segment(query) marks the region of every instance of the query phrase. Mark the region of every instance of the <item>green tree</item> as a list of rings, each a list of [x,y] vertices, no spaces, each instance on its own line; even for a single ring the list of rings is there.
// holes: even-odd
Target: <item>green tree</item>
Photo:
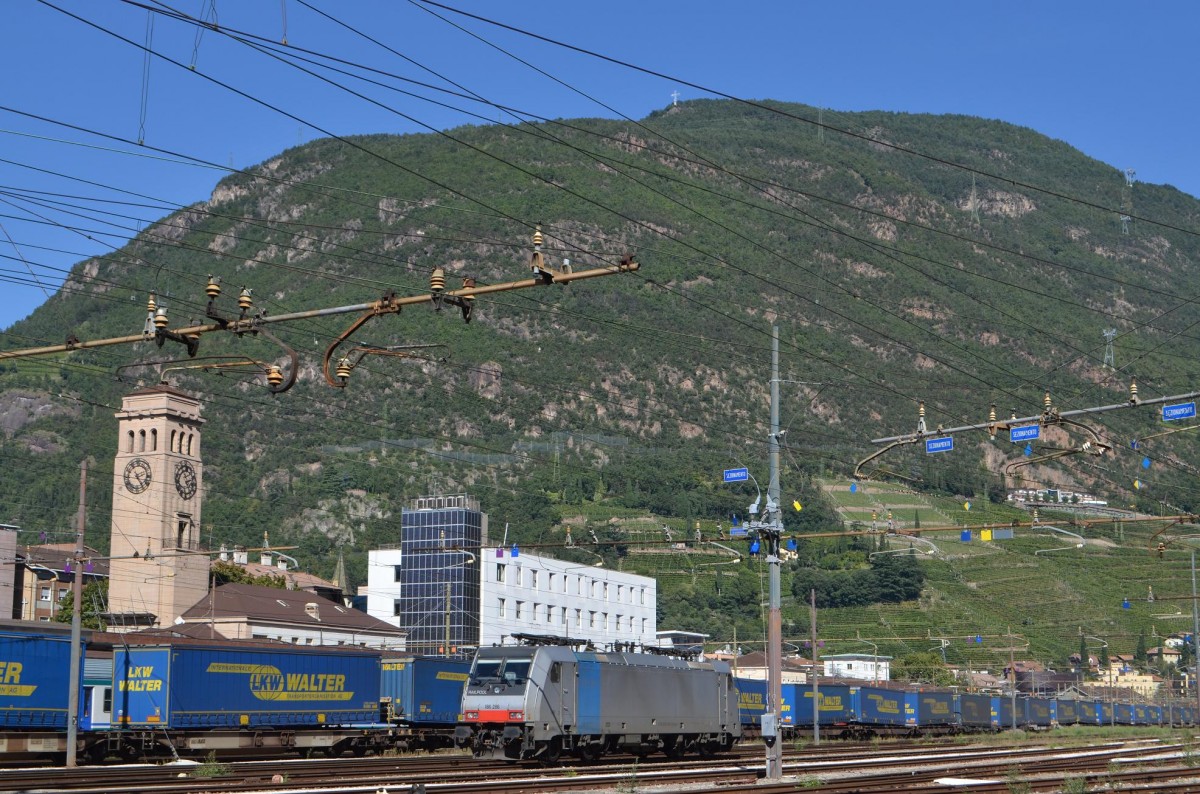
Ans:
[[[107,629],[101,617],[107,611],[108,579],[97,579],[85,584],[82,590],[81,605],[81,627],[101,631]],[[72,590],[62,599],[60,609],[54,616],[54,622],[71,624],[74,607],[74,594]]]
[[[1135,649],[1133,659],[1136,667],[1140,670],[1144,671],[1148,661],[1145,632],[1144,628],[1139,634],[1138,640]]]
[[[906,655],[893,660],[891,667],[891,674],[893,679],[925,683],[941,686],[949,685],[954,683],[954,677],[946,667],[939,653],[932,651],[923,651]]]
[[[214,560],[211,567],[211,575],[215,586],[228,583],[239,583],[270,587],[281,589],[286,589],[287,585],[286,578],[281,575],[270,574],[254,575],[235,563],[218,560]]]

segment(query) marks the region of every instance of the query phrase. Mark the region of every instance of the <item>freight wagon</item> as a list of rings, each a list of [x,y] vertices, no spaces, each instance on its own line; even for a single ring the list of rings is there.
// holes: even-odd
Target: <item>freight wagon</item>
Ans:
[[[175,643],[117,648],[114,652],[113,725],[108,749],[130,758],[154,753],[166,744],[179,754],[228,753],[276,748],[304,752],[366,751],[360,725],[378,724],[381,680],[380,653],[346,647],[328,648],[319,647],[257,648]]]
[[[1025,727],[1037,729],[1047,729],[1053,726],[1055,719],[1055,701],[1051,699],[1032,697],[1026,697],[1019,700],[1023,707],[1023,713],[1019,713],[1019,723]]]
[[[858,687],[843,685],[819,685],[818,690],[818,715],[819,725],[825,727],[847,727],[857,720]],[[797,689],[796,699],[797,703],[795,723],[796,728],[811,728],[813,724],[813,694],[811,686],[799,684],[787,685]]]
[[[408,656],[400,658],[384,658],[382,662],[381,697],[381,720],[397,726],[397,744],[407,749],[430,749],[452,746],[454,730],[461,718],[462,699],[471,664],[470,660],[439,657]]]
[[[0,753],[12,760],[49,756],[56,758],[64,757],[67,749],[65,731],[72,711],[69,704],[70,672],[72,649],[69,631],[40,627],[30,630],[17,629],[0,631],[0,730],[4,734],[0,741]],[[82,662],[79,667],[78,690],[82,695],[83,669]],[[85,645],[81,643],[78,652],[81,659]]]

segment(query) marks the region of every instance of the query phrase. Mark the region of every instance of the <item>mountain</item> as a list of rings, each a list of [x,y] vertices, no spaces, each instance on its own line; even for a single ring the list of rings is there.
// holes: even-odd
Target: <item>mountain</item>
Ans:
[[[114,254],[78,263],[62,292],[0,338],[3,351],[139,334],[151,292],[177,329],[204,322],[210,274],[223,285],[217,312],[235,318],[242,287],[268,318],[427,293],[433,268],[443,267],[449,290],[471,277],[481,286],[528,278],[534,226],[541,225],[548,264],[583,271],[636,257],[637,272],[480,296],[468,324],[454,306],[416,305],[367,321],[335,355],[363,346],[418,346],[403,355],[367,354],[341,389],[325,384],[321,357],[361,313],[319,314],[262,327],[298,354],[297,384],[283,394],[269,394],[254,361],[290,367],[284,349],[263,334],[206,333],[192,361],[182,345],[145,342],[0,361],[1,520],[47,536],[67,533],[77,504],[79,459],[93,459],[87,543],[107,549],[116,410],[123,392],[161,377],[205,401],[205,543],[259,545],[264,531],[317,573],[330,573],[342,545],[352,581],[365,581],[365,548],[396,541],[399,509],[417,494],[471,492],[511,541],[561,547],[567,525],[581,538],[594,529],[614,565],[638,547],[624,521],[647,520],[646,545],[662,542],[661,525],[712,533],[754,498],[754,487],[723,485],[720,470],[746,464],[765,487],[772,323],[780,328],[784,498],[789,532],[827,530],[843,525],[819,478],[847,479],[883,438],[914,432],[922,404],[928,429],[986,423],[993,403],[1001,419],[1110,406],[1113,410],[1073,417],[1092,429],[1052,425],[1030,450],[979,431],[957,435],[954,452],[930,456],[916,444],[889,450],[863,469],[951,499],[996,503],[1013,487],[1060,486],[1154,513],[1196,510],[1194,436],[1164,435],[1156,407],[1124,408],[1134,376],[1143,401],[1192,391],[1200,312],[1188,287],[1197,280],[1199,202],[1171,187],[1128,182],[1120,171],[1026,128],[969,117],[880,113],[826,114],[821,128],[814,107],[694,100],[634,122],[582,118],[516,126],[466,127],[428,135],[377,135],[314,141],[219,182],[209,200],[167,215]],[[712,603],[697,613],[667,610],[665,621],[756,626],[757,613],[718,621],[718,612],[758,601],[752,585],[721,603],[716,575]],[[1028,466],[1025,460],[1087,443],[1087,451]],[[1105,329],[1115,329],[1114,368],[1105,365]],[[808,620],[801,602],[786,611],[796,626]],[[679,578],[661,559],[649,569]]]

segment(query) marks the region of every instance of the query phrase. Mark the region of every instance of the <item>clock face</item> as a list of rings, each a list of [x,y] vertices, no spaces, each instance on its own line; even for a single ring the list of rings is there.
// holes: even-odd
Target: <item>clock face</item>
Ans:
[[[152,478],[152,470],[150,464],[142,458],[135,458],[128,463],[124,471],[124,482],[126,489],[135,494],[144,492],[150,485]]]
[[[196,493],[197,487],[197,477],[194,469],[190,463],[185,461],[177,464],[175,468],[174,475],[175,486],[180,496],[184,499],[190,499]]]

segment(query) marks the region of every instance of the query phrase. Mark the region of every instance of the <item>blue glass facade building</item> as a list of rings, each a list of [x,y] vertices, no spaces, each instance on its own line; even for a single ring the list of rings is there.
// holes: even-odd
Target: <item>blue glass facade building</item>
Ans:
[[[477,503],[465,495],[418,497],[412,507],[403,509],[401,520],[401,561],[393,570],[400,595],[395,599],[394,612],[401,628],[407,632],[407,647],[410,652],[449,655],[469,653],[480,643],[480,567],[483,549],[487,544],[487,516],[479,510]]]

